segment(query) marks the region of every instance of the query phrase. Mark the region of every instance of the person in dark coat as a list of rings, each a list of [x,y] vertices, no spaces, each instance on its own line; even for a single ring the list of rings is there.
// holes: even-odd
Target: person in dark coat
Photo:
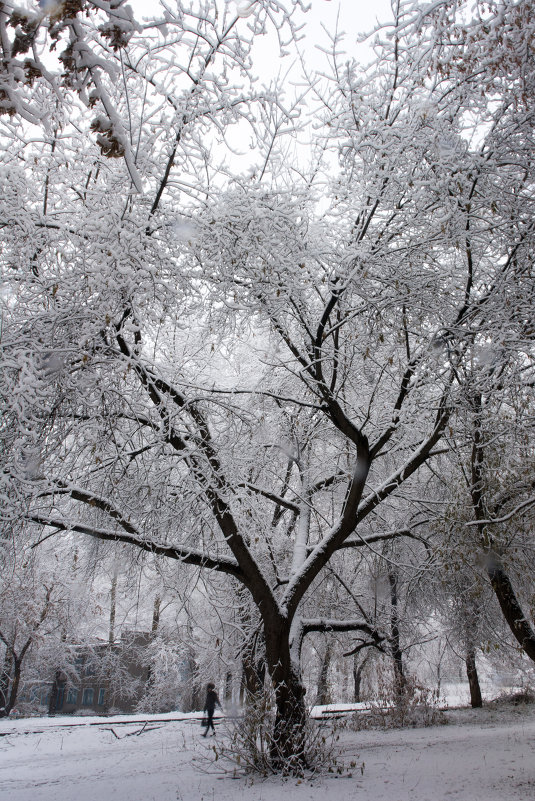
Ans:
[[[222,708],[215,690],[215,685],[212,683],[208,683],[207,688],[206,700],[205,701],[204,710],[206,721],[206,728],[202,736],[206,737],[210,728],[212,729],[212,733],[215,734],[215,729],[213,721],[213,716],[217,705],[220,709]]]

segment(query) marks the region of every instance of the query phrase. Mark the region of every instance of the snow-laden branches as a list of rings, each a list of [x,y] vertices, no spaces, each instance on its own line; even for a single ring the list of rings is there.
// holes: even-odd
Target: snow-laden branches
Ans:
[[[151,537],[135,532],[128,534],[115,530],[100,529],[96,527],[82,524],[68,524],[58,519],[35,514],[28,517],[32,522],[42,526],[51,527],[59,531],[73,531],[85,534],[99,540],[113,542],[119,542],[134,546],[150,553],[211,570],[221,571],[243,581],[243,576],[238,564],[227,558],[213,557],[190,548],[183,548],[160,544]]]
[[[533,107],[518,87],[532,85],[532,54],[517,63],[506,43],[490,64],[481,43],[498,35],[474,17],[466,45],[458,34],[464,4],[400,5],[392,39],[378,40],[376,61],[365,72],[333,51],[333,70],[315,93],[314,130],[304,124],[303,95],[285,98],[278,88],[257,90],[252,60],[257,34],[269,29],[283,37],[297,34],[289,11],[299,5],[264,1],[241,7],[201,2],[162,8],[162,17],[139,25],[123,3],[62,4],[55,18],[28,16],[14,27],[12,16],[2,9],[3,87],[5,153],[1,175],[0,218],[6,240],[0,257],[8,283],[2,295],[2,515],[115,543],[235,578],[248,589],[264,632],[267,665],[277,689],[279,723],[302,713],[302,691],[289,644],[303,619],[342,633],[350,625],[401,660],[397,566],[405,565],[396,548],[412,548],[416,576],[423,544],[412,532],[423,517],[414,484],[431,480],[462,432],[461,458],[467,453],[466,424],[477,409],[495,408],[505,422],[529,390],[533,372]],[[62,66],[25,78],[17,56],[55,41]],[[379,628],[360,594],[370,591],[372,562],[387,572],[382,612],[391,632]],[[513,36],[520,3],[487,12],[510,18],[507,29]],[[340,613],[340,586],[357,609],[358,619]],[[294,136],[315,137],[310,166]],[[472,481],[472,494],[483,513],[480,481]],[[31,107],[41,127],[36,135],[25,112]],[[484,73],[487,97],[477,89],[476,71]],[[326,569],[335,563],[339,581]],[[515,62],[510,86],[505,73]],[[477,517],[480,529],[491,513]]]

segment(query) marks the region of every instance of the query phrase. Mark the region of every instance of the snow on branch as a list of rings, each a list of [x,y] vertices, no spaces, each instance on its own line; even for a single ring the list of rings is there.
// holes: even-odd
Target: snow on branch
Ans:
[[[140,535],[135,536],[121,533],[116,530],[104,529],[79,523],[67,523],[61,520],[36,514],[31,514],[27,517],[31,522],[48,527],[53,527],[61,531],[69,532],[73,531],[87,535],[103,541],[118,542],[131,545],[158,556],[162,556],[210,570],[214,570],[226,573],[236,578],[243,580],[242,571],[237,563],[224,557],[212,557],[200,551],[193,549],[161,544]]]
[[[469,521],[465,523],[465,526],[474,526],[478,527],[482,525],[492,525],[504,523],[511,519],[522,511],[530,509],[535,503],[535,497],[531,497],[517,506],[507,514],[499,518],[491,518],[479,520]]]

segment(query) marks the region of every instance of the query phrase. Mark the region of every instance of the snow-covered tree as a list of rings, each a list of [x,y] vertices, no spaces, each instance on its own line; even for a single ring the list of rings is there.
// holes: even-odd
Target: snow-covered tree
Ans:
[[[1,544],[0,557],[0,716],[8,716],[17,703],[20,691],[25,688],[27,697],[32,685],[42,691],[52,681],[55,673],[60,670],[66,675],[75,676],[75,650],[78,645],[86,643],[94,622],[95,609],[82,579],[82,572],[73,564],[68,549],[37,554],[27,533],[17,532],[15,537],[11,531],[11,537],[5,536]]]
[[[305,709],[298,654],[307,631],[352,631],[379,638],[353,591],[344,603],[319,612],[317,591],[330,564],[354,572],[367,566],[355,553],[415,532],[409,514],[411,480],[433,460],[479,379],[472,366],[489,351],[505,371],[528,364],[531,357],[532,235],[531,111],[508,79],[508,60],[485,64],[476,34],[461,56],[455,20],[443,23],[451,4],[395,3],[393,23],[378,34],[375,63],[365,72],[341,54],[338,38],[333,39],[327,78],[312,81],[308,88],[314,127],[299,101],[286,101],[279,87],[259,88],[250,61],[257,36],[268,29],[293,38],[292,3],[259,0],[234,14],[232,3],[162,6],[162,18],[138,25],[124,3],[59,4],[61,11],[20,19],[2,10],[4,132],[9,148],[3,160],[0,221],[6,236],[2,264],[12,280],[3,295],[2,372],[5,518],[22,517],[55,532],[77,532],[222,574],[247,588],[261,625],[266,665],[276,697],[273,765],[303,763]],[[399,632],[391,615],[390,643],[400,668]],[[295,141],[313,131],[314,141],[306,160]],[[477,69],[492,76],[493,91],[481,95]],[[61,66],[44,63],[51,44]],[[455,46],[450,51],[439,36],[452,34]],[[442,49],[455,54],[445,66]],[[18,56],[32,50],[29,66]]]

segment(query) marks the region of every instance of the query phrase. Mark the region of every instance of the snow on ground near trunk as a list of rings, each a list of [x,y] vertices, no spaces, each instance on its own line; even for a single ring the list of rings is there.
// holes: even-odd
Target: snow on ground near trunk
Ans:
[[[535,799],[535,707],[449,711],[450,725],[418,729],[379,731],[343,731],[340,741],[346,763],[357,762],[351,777],[304,780],[271,778],[264,780],[233,779],[216,773],[217,765],[206,761],[204,772],[194,765],[200,757],[209,756],[211,741],[202,739],[198,721],[149,722],[144,732],[136,736],[148,716],[140,717],[136,723],[121,725],[113,719],[83,719],[63,718],[0,721],[0,798],[4,801],[169,801],[276,801],[302,801],[327,797],[332,801],[521,801]],[[225,738],[224,724],[219,726],[216,739]],[[93,722],[100,725],[68,725]]]

